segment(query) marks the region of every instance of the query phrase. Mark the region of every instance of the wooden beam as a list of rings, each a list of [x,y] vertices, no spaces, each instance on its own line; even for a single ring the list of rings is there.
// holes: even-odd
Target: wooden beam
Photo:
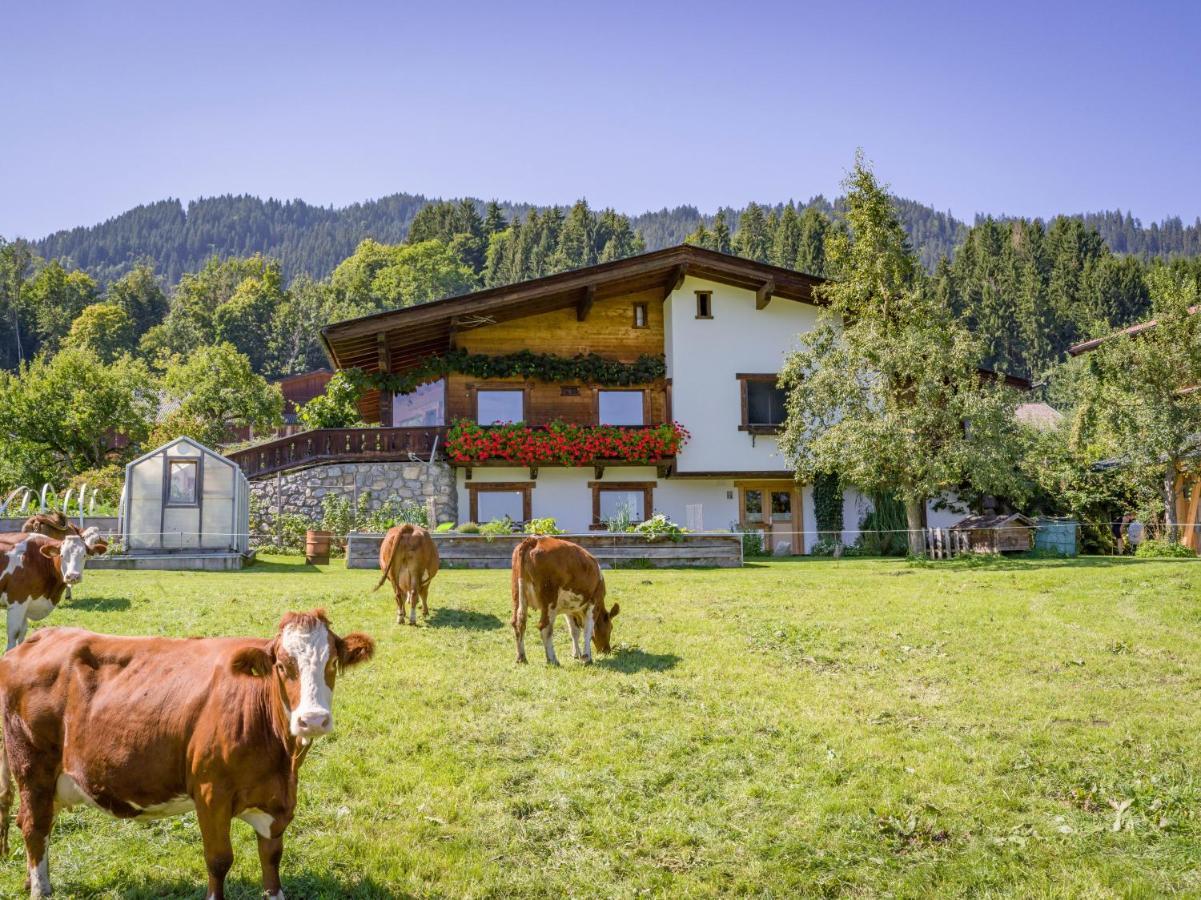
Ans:
[[[594,474],[595,480],[599,481],[603,479],[605,468],[603,465],[594,465]]]
[[[529,468],[529,477],[531,481],[537,480],[538,474],[538,467],[533,466]]]
[[[595,295],[596,289],[594,284],[590,284],[586,286],[583,297],[577,303],[577,321],[582,322],[586,321],[595,301]]]
[[[765,309],[770,301],[775,288],[775,284],[774,280],[768,280],[756,291],[756,309],[759,310]]]
[[[673,269],[665,287],[663,297],[664,301],[675,291],[681,287],[687,275],[688,268],[687,264],[680,264]]]
[[[390,356],[386,333],[382,332],[376,335],[377,355],[378,371],[382,373],[386,373],[390,372]]]

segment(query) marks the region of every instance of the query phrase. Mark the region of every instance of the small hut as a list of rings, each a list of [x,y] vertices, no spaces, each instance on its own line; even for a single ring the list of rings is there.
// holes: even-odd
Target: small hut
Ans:
[[[967,534],[970,551],[978,553],[1027,552],[1033,547],[1034,521],[1019,513],[1002,514],[987,509],[984,514],[968,516],[950,527],[952,534]]]
[[[219,569],[241,568],[243,556],[249,553],[249,483],[236,463],[187,437],[180,437],[128,463],[120,511],[120,529],[126,557],[135,568]]]

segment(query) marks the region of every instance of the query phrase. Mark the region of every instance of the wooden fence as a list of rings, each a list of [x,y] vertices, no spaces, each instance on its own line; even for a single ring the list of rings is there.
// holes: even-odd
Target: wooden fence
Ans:
[[[228,453],[227,457],[240,466],[248,478],[258,478],[276,472],[330,462],[427,461],[437,448],[440,452],[446,429],[439,427],[369,428],[321,429],[306,431]]]
[[[948,559],[971,552],[969,533],[965,531],[957,531],[945,528],[928,529],[924,530],[926,554],[929,559]]]

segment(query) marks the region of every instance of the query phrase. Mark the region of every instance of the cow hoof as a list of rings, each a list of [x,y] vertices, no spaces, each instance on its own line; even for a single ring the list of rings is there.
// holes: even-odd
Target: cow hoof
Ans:
[[[527,658],[523,656],[519,656],[516,660],[516,664],[527,664],[528,662]]]
[[[583,657],[581,658],[584,665],[592,665],[593,661],[592,657],[588,656],[589,657]]]

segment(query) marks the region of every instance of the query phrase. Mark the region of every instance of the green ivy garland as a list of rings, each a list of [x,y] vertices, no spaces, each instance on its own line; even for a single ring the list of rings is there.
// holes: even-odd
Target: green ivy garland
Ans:
[[[835,474],[819,473],[814,479],[813,488],[815,519],[819,540],[840,540],[844,525],[843,506],[844,497],[839,477]]]
[[[347,375],[360,389],[376,389],[399,394],[409,394],[422,384],[451,373],[463,374],[482,379],[521,376],[551,382],[579,382],[609,386],[645,384],[666,377],[666,368],[664,356],[641,355],[635,362],[627,363],[606,359],[594,353],[570,357],[536,353],[526,350],[504,355],[473,354],[462,350],[452,350],[443,355],[427,357],[414,368],[401,373],[367,373],[359,369],[346,369]]]

